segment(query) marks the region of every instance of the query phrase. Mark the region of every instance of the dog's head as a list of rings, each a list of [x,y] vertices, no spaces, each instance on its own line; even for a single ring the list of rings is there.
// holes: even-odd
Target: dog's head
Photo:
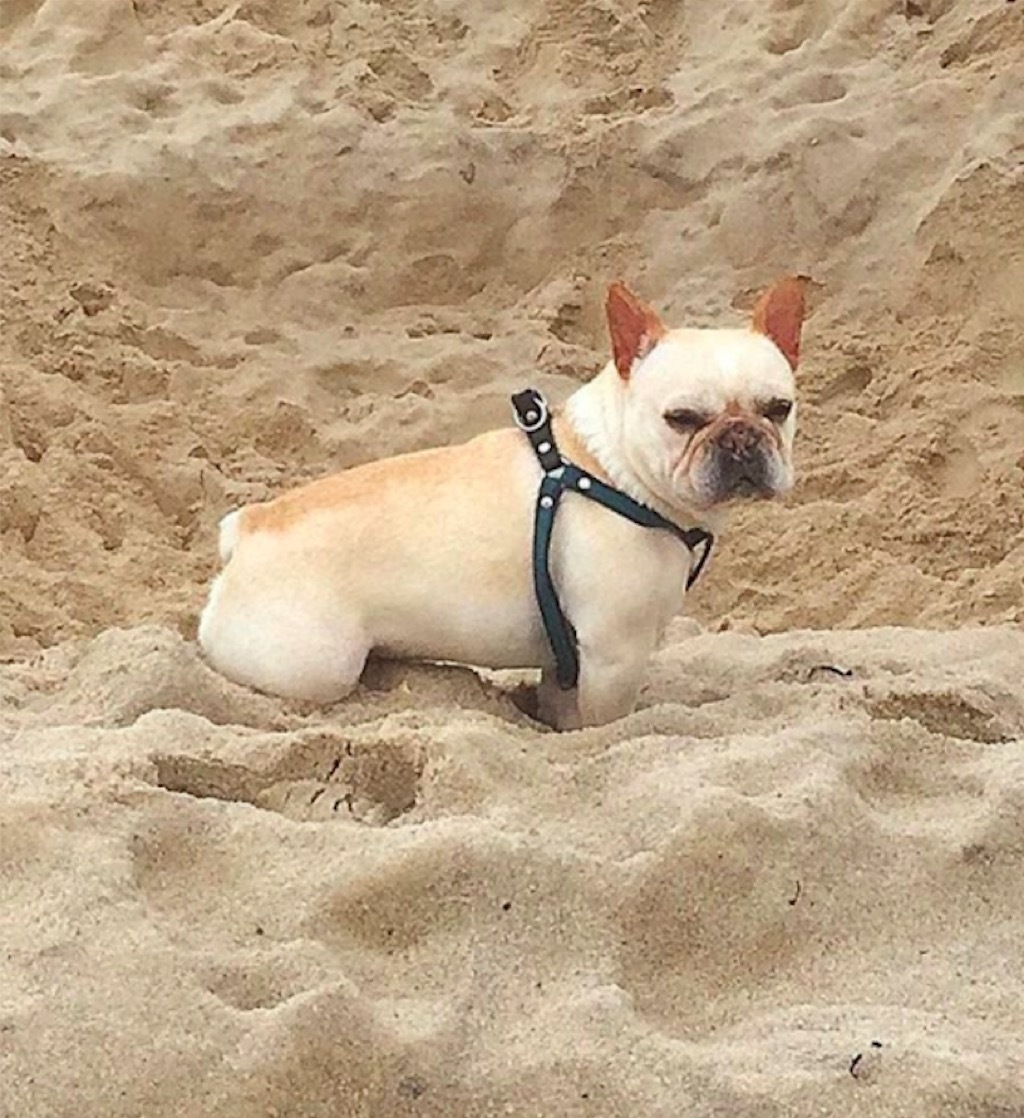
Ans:
[[[630,466],[646,487],[670,504],[707,508],[743,498],[773,498],[785,495],[793,485],[792,447],[796,418],[795,379],[804,309],[804,280],[792,276],[778,282],[758,300],[750,329],[666,329],[655,312],[620,284],[613,284],[608,291],[607,310],[615,366],[623,383],[622,446]]]

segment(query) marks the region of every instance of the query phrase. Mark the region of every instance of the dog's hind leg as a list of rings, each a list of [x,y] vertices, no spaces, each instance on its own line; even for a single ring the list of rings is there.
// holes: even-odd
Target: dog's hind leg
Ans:
[[[216,578],[199,626],[199,641],[210,663],[227,678],[255,689],[289,698],[328,704],[346,697],[359,681],[371,644],[359,620],[334,611],[328,613],[295,601],[261,602],[258,606],[246,603],[244,592],[235,595],[227,571]]]

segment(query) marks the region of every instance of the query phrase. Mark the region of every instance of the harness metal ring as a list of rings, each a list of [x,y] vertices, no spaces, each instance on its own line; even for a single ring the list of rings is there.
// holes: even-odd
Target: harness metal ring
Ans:
[[[547,421],[549,416],[547,405],[543,399],[537,399],[531,406],[530,410],[526,412],[524,417],[516,410],[515,417],[516,424],[524,433],[531,434],[541,429]],[[536,414],[537,418],[532,422],[527,417]]]

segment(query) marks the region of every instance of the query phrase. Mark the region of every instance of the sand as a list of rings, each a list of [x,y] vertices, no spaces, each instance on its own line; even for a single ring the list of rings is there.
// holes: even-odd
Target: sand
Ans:
[[[2,6],[0,217],[0,1113],[6,1118],[633,1116],[1018,1118],[1024,1110],[1024,5],[996,0],[772,0],[763,4],[602,0],[323,2],[292,0],[11,0]],[[652,667],[638,712],[610,727],[556,736],[520,713],[513,681],[460,669],[375,665],[353,700],[324,711],[295,707],[233,687],[204,666],[193,641],[223,512],[332,469],[507,423],[509,393],[531,382],[559,400],[604,363],[603,286],[623,277],[674,324],[737,324],[765,283],[790,270],[814,279],[800,378],[799,488],[784,507],[743,509]]]

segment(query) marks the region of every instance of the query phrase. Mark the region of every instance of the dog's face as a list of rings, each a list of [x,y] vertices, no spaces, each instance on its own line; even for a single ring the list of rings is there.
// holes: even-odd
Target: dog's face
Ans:
[[[792,447],[796,420],[795,377],[804,307],[803,281],[793,278],[778,283],[759,300],[751,329],[666,330],[654,312],[617,283],[609,290],[608,315],[616,367],[624,382],[622,443],[631,468],[649,489],[670,505],[706,508],[741,499],[782,497],[793,485]]]

